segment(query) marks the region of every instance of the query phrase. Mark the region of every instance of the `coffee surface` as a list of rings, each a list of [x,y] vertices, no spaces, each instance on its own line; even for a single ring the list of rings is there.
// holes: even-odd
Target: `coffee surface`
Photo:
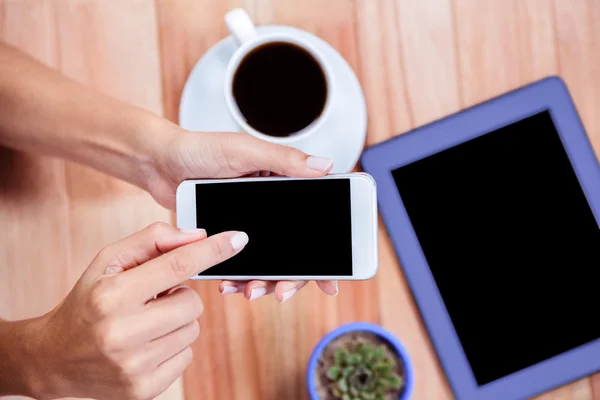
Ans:
[[[251,127],[262,133],[277,137],[287,137],[305,128],[318,118],[324,109],[327,98],[327,82],[322,68],[312,55],[301,47],[285,42],[274,42],[259,46],[246,55],[239,65],[233,79],[233,96],[241,113]]]

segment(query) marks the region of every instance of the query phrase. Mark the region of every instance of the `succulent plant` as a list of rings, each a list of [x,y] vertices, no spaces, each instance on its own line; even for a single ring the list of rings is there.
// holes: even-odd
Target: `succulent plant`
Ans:
[[[392,390],[400,390],[404,385],[404,380],[396,372],[396,364],[393,358],[386,355],[386,348],[383,344],[376,346],[364,343],[360,343],[349,349],[338,348],[334,354],[334,364],[328,369],[326,374],[329,381],[331,390],[335,397],[341,400],[384,400],[386,394]]]

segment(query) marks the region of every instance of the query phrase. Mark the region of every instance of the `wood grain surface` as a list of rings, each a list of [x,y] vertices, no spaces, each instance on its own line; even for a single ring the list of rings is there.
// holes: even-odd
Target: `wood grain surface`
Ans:
[[[222,16],[231,8],[244,7],[258,24],[288,24],[322,36],[346,58],[360,79],[367,100],[369,124],[367,144],[373,144],[550,74],[560,74],[568,84],[595,150],[600,152],[600,0],[257,0],[235,1],[211,0],[55,0],[0,0],[0,40],[14,44],[53,68],[97,89],[177,121],[179,99],[187,76],[200,56],[227,34]],[[380,230],[380,273],[369,282],[341,283],[338,298],[324,297],[312,284],[282,306],[269,297],[250,302],[238,297],[220,296],[215,282],[193,283],[205,301],[205,313],[201,319],[201,336],[194,346],[196,358],[182,380],[160,397],[166,399],[214,400],[229,399],[291,400],[308,398],[305,382],[306,363],[314,346],[325,333],[343,323],[358,321],[377,322],[395,333],[411,352],[416,371],[415,400],[453,399],[383,226]],[[98,249],[158,220],[173,222],[173,217],[145,193],[117,180],[68,162],[0,149],[0,286],[0,318],[17,319],[46,313],[66,295]],[[600,400],[600,373],[539,396],[539,400]]]

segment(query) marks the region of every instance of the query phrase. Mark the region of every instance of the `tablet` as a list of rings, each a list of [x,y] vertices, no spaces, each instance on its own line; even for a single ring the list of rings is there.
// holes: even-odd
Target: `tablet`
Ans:
[[[364,152],[361,161],[364,170],[374,176],[378,187],[379,209],[423,319],[453,391],[459,400],[507,400],[528,398],[600,370],[600,273],[600,167],[566,87],[560,78],[549,77],[369,148]]]

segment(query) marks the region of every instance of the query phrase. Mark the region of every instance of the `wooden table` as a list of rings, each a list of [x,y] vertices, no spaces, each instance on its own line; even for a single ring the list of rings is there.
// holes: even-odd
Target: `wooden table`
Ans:
[[[550,74],[559,74],[566,80],[597,152],[600,145],[600,0],[181,0],[177,1],[101,0],[5,0],[0,2],[0,38],[17,46],[74,79],[177,121],[179,98],[187,76],[195,62],[211,46],[227,34],[222,16],[232,7],[245,7],[258,24],[287,24],[303,28],[324,38],[342,53],[358,75],[366,95],[369,117],[368,144],[372,144]],[[375,280],[359,283],[341,283],[338,298],[322,296],[312,284],[283,306],[267,297],[250,303],[238,297],[221,297],[214,282],[194,284],[205,300],[206,310],[201,320],[202,334],[195,346],[196,359],[183,378],[160,397],[170,399],[194,399],[291,400],[308,398],[305,386],[305,368],[310,352],[321,336],[342,323],[361,321],[378,322],[398,335],[412,355],[416,370],[415,399],[443,400],[452,396],[383,227],[380,231],[381,270]],[[0,149],[0,317],[15,319],[46,313],[66,295],[97,250],[157,220],[173,222],[173,216],[153,202],[149,195],[129,185],[74,164]],[[543,399],[600,399],[600,373],[539,397]]]

